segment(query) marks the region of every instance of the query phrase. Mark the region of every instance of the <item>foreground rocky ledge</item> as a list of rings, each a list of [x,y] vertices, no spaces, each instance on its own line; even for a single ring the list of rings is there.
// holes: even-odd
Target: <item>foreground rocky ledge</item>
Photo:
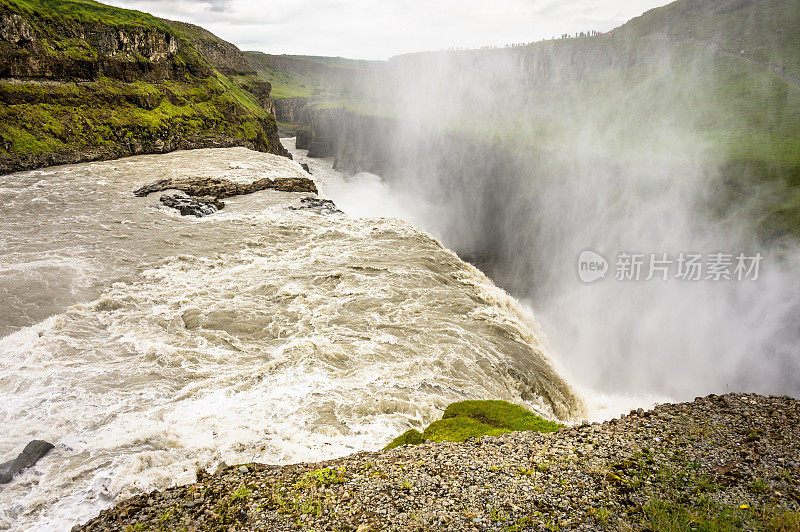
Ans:
[[[800,405],[796,399],[745,394],[701,398],[689,403],[659,406],[648,412],[637,411],[613,421],[564,429],[554,433],[519,432],[456,443],[431,443],[374,453],[361,453],[326,462],[279,467],[255,464],[222,468],[212,475],[198,471],[198,483],[140,496],[125,501],[75,530],[297,530],[477,530],[632,529],[636,530],[733,529],[798,530],[800,523]]]

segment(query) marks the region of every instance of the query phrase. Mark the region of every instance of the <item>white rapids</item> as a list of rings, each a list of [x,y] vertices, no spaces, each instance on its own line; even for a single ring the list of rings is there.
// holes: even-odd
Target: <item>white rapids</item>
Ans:
[[[0,529],[64,530],[86,520],[123,497],[194,480],[196,468],[214,468],[219,461],[283,463],[322,460],[366,449],[379,449],[400,432],[434,421],[449,402],[469,398],[503,399],[522,404],[550,418],[569,420],[585,415],[579,395],[557,374],[536,335],[532,315],[480,272],[410,223],[390,218],[354,218],[344,214],[324,215],[306,210],[290,210],[305,194],[265,191],[226,200],[226,209],[202,219],[185,217],[158,205],[158,194],[136,199],[131,190],[162,177],[218,176],[242,180],[306,175],[295,161],[237,148],[191,151],[61,167],[1,176],[0,273],[0,461],[14,457],[31,438],[49,440],[57,447],[32,469],[0,488]],[[322,193],[343,189],[324,160],[311,165]]]

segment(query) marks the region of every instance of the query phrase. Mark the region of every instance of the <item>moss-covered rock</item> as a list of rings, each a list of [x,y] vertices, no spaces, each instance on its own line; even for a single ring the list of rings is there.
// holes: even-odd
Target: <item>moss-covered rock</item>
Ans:
[[[486,435],[495,436],[509,432],[531,430],[542,432],[555,432],[564,425],[547,420],[519,406],[505,401],[493,400],[472,400],[453,403],[446,408],[442,419],[432,423],[422,432],[412,429],[395,438],[385,449],[390,449],[404,445],[416,445],[429,441],[433,442],[446,441],[461,442],[467,439]]]

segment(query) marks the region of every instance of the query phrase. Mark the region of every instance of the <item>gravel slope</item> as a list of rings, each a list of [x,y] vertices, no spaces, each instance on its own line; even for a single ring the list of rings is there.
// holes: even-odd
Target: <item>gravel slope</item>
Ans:
[[[279,467],[257,464],[222,468],[213,474],[200,473],[198,483],[144,495],[123,502],[75,530],[294,530],[300,528],[316,530],[510,530],[600,529],[669,530],[696,528],[797,530],[800,518],[800,403],[793,398],[733,394],[695,399],[690,403],[661,405],[648,412],[638,411],[608,422],[569,428],[553,433],[520,432],[457,443],[433,443],[374,453],[361,453],[326,462]]]

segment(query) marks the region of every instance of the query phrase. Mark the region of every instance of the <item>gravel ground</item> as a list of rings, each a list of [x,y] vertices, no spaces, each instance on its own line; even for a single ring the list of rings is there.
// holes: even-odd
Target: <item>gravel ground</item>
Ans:
[[[456,443],[430,443],[374,453],[361,453],[321,463],[281,466],[250,464],[221,468],[213,474],[198,472],[198,483],[136,497],[121,503],[75,530],[359,530],[572,530],[618,529],[625,530],[749,529],[800,530],[800,403],[792,398],[740,394],[697,398],[691,403],[661,405],[650,411],[637,411],[609,422],[571,427],[549,434],[519,432]]]

